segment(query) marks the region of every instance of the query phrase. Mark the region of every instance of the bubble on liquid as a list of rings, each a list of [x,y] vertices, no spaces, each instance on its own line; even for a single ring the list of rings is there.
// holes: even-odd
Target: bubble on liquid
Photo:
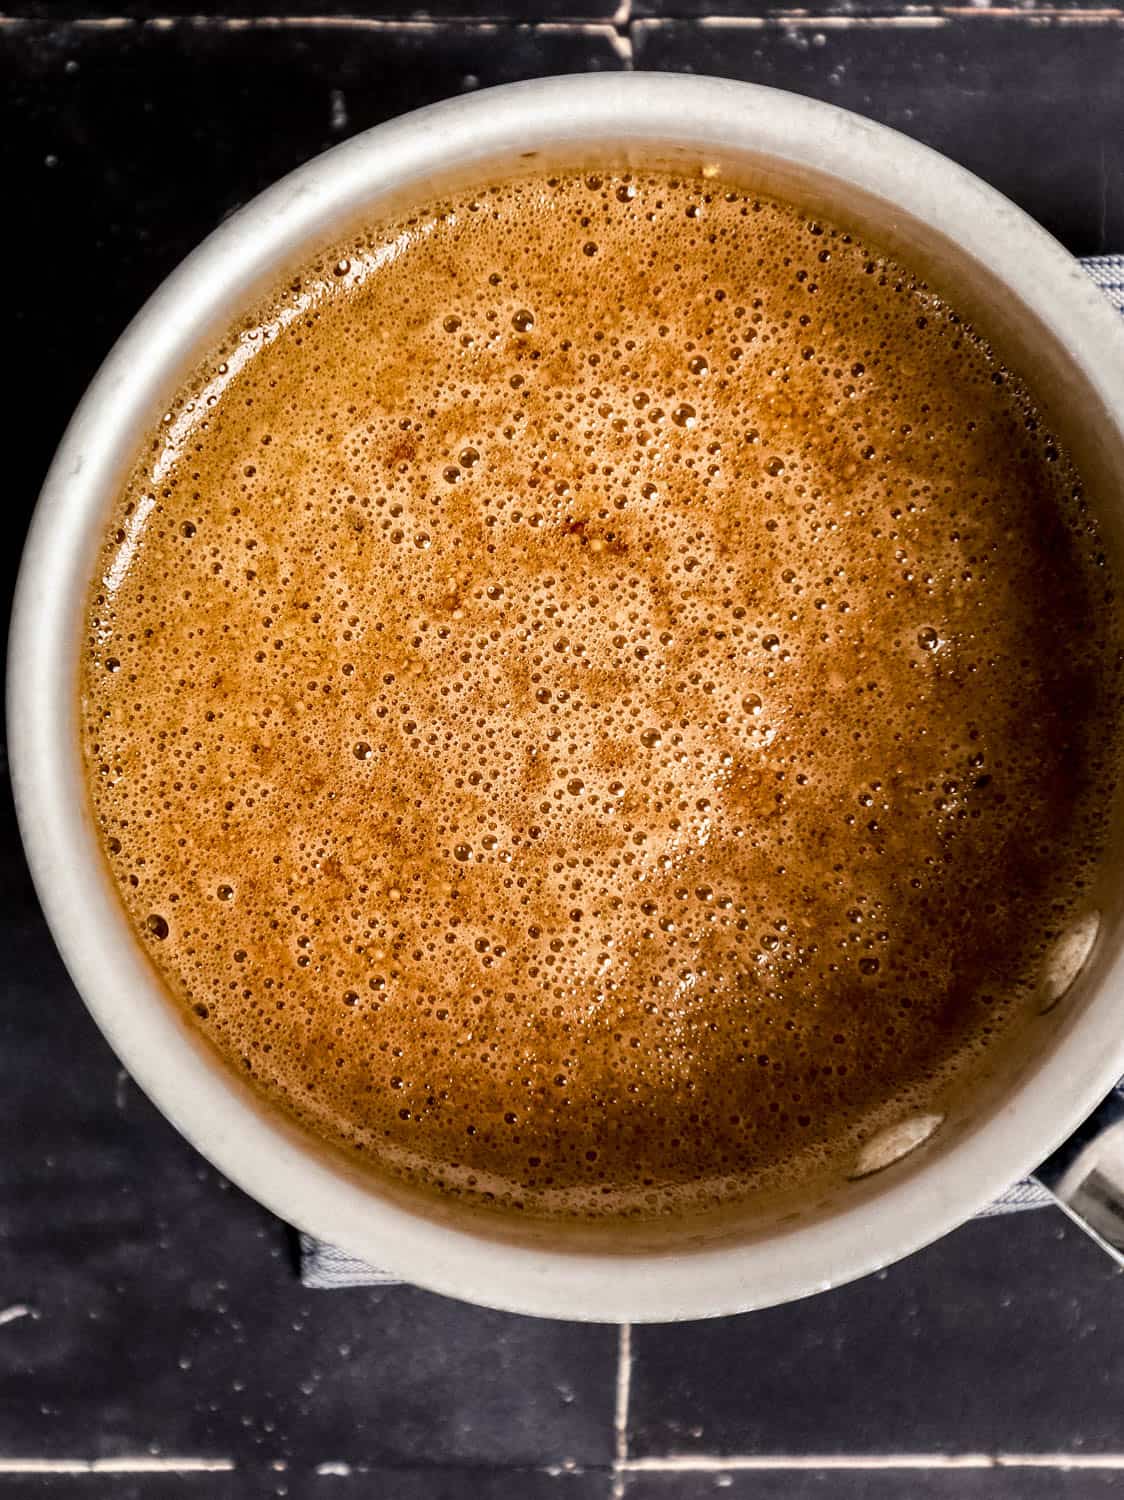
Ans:
[[[852,1175],[857,1179],[883,1170],[909,1155],[933,1136],[943,1122],[944,1116],[938,1113],[918,1113],[879,1132],[863,1146],[858,1156]]]
[[[1094,948],[1100,928],[1100,914],[1095,911],[1088,911],[1073,920],[1051,946],[1044,960],[1038,986],[1039,1007],[1044,1012],[1053,1009],[1070,990],[1084,968]]]

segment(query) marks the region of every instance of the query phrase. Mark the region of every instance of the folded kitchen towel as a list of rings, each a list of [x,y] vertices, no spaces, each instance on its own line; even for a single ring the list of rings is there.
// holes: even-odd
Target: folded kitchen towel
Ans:
[[[305,1286],[318,1289],[395,1284],[396,1278],[333,1246],[302,1234],[300,1238],[301,1280]],[[980,1218],[1042,1207],[1052,1201],[1050,1195],[1034,1180],[1026,1180],[1013,1185],[981,1213]],[[1092,280],[1099,285],[1120,311],[1124,314],[1124,254],[1085,259],[1082,263]]]

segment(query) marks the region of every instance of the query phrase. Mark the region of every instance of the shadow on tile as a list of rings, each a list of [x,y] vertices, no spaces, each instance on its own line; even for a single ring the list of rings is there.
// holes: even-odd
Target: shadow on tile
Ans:
[[[727,1320],[634,1329],[629,1455],[728,1454],[1113,1452],[1122,1449],[1124,1276],[1099,1249],[1055,1210],[1047,1209],[1011,1217],[976,1221],[884,1272],[804,1301]]]

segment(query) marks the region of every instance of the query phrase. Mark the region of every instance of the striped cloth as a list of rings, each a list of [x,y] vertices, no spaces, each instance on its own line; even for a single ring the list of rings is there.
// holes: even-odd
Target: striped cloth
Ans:
[[[1101,287],[1109,298],[1120,311],[1124,312],[1124,255],[1110,255],[1083,259],[1081,263],[1095,283]]]
[[[302,1234],[300,1238],[301,1280],[306,1287],[320,1289],[395,1284],[395,1278],[331,1245]],[[1013,1185],[979,1216],[985,1217],[1039,1208],[1051,1202],[1051,1196],[1037,1182],[1028,1179]],[[1082,263],[1094,282],[1100,286],[1118,309],[1124,314],[1124,254],[1085,259]]]

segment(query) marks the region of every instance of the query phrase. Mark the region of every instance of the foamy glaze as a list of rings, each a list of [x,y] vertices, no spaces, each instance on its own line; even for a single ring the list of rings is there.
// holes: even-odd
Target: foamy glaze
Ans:
[[[405,1179],[544,1216],[650,1215],[720,1204],[839,1171],[883,1122],[963,1088],[1033,1004],[1043,952],[1087,903],[1120,762],[1120,612],[1085,495],[1019,382],[931,288],[845,232],[713,181],[601,174],[503,184],[371,229],[276,290],[201,368],[146,445],[114,514],[90,600],[81,692],[92,804],[109,863],[137,932],[170,989],[231,1065],[324,1138]]]

